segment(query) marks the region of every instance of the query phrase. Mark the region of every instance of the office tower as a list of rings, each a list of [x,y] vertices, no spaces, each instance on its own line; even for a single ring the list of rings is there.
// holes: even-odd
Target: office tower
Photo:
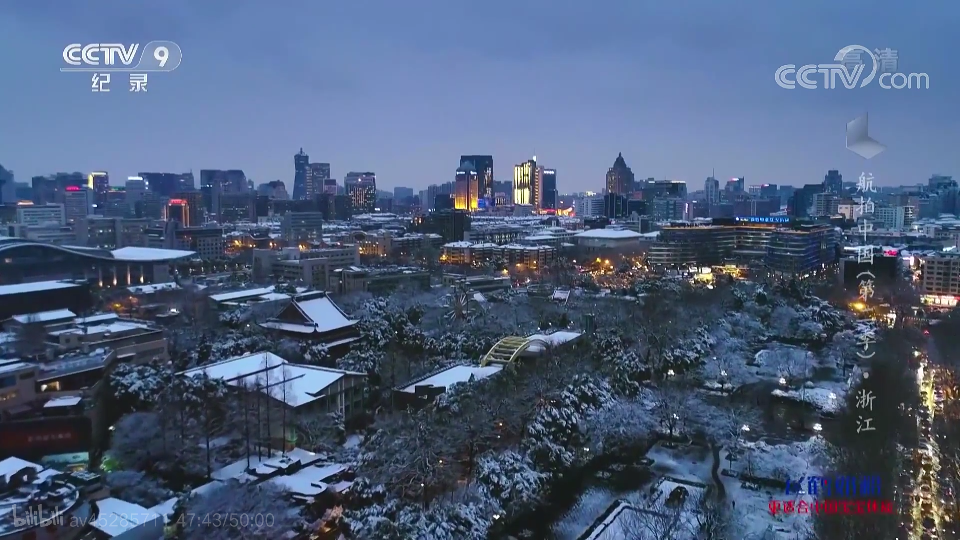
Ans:
[[[540,174],[535,155],[532,159],[517,165],[514,168],[513,203],[516,205],[530,205],[539,211],[541,202],[542,184]]]
[[[129,176],[125,184],[125,199],[128,205],[132,208],[135,204],[143,199],[145,194],[148,190],[146,185],[146,181],[140,176]]]
[[[67,186],[63,193],[64,212],[67,223],[73,223],[91,214],[94,206],[94,192],[85,186],[81,187],[77,186]]]
[[[346,194],[349,198],[353,211],[357,213],[368,213],[374,211],[376,204],[376,175],[372,172],[349,172],[346,176],[344,182],[344,186]]]
[[[725,186],[724,191],[729,195],[731,195],[730,199],[734,199],[736,194],[740,194],[745,192],[745,177],[740,177],[738,178],[732,178],[728,180]]]
[[[706,202],[709,208],[720,203],[720,192],[719,181],[712,176],[706,179],[704,189]]]
[[[293,192],[293,199],[296,200],[308,199],[306,188],[309,165],[309,157],[302,149],[294,156],[295,170],[295,174]]]
[[[494,186],[493,157],[490,155],[462,155],[460,159],[460,165],[462,166],[466,163],[471,163],[478,176],[479,198],[486,199],[486,203],[492,203],[494,192]]]
[[[16,187],[14,181],[14,176],[13,172],[6,169],[0,164],[0,204],[11,204],[17,202],[16,191]]]
[[[792,217],[801,218],[810,216],[810,211],[814,204],[814,196],[819,193],[822,193],[824,188],[822,183],[820,184],[806,184],[803,188],[795,190],[788,201],[788,215]]]
[[[631,169],[627,165],[620,152],[612,167],[608,171],[606,177],[606,189],[608,193],[613,193],[625,195],[632,191],[634,184],[634,174]]]
[[[843,186],[842,176],[838,170],[828,170],[827,174],[824,177],[823,183],[824,193],[839,194],[842,192]]]
[[[178,180],[179,185],[177,190],[180,192],[185,192],[192,191],[196,190],[195,180],[192,171],[190,172],[181,174]]]
[[[759,187],[759,196],[765,198],[779,198],[779,190],[777,184],[761,184]]]
[[[93,191],[94,203],[100,205],[104,203],[106,198],[106,194],[109,190],[109,177],[107,172],[91,172],[88,176],[87,188]]]
[[[243,170],[228,170],[224,172],[225,183],[222,187],[222,191],[225,193],[247,193],[249,190],[249,183]]]
[[[957,182],[953,180],[952,176],[948,176],[937,174],[932,175],[928,181],[928,191],[938,191],[957,187]]]
[[[333,178],[328,178],[323,181],[323,193],[329,195],[334,196],[338,194],[338,187],[337,180]]]
[[[308,163],[307,172],[305,179],[305,198],[313,200],[318,195],[324,192],[325,186],[325,182],[331,178],[330,173],[330,163]]]
[[[165,216],[167,221],[177,221],[184,227],[189,227],[193,225],[190,221],[189,210],[189,205],[185,199],[170,199],[166,207],[166,214]]]
[[[184,226],[193,227],[202,226],[205,222],[205,212],[202,194],[200,191],[186,191],[174,193],[174,198],[169,201],[168,205],[178,204],[173,201],[179,201],[185,207],[186,217],[181,222]]]
[[[471,162],[465,162],[457,169],[455,177],[454,198],[454,208],[460,210],[475,211],[478,207],[479,177],[478,173]]]
[[[161,173],[141,172],[137,175],[144,179],[150,192],[162,197],[170,197],[175,193],[180,190],[181,182],[181,174],[169,173]]]
[[[542,208],[556,210],[558,207],[558,196],[556,174],[556,169],[547,169],[540,167],[540,176],[542,180]]]
[[[394,198],[399,201],[403,201],[405,199],[412,198],[414,195],[414,191],[412,188],[402,187],[394,187]]]

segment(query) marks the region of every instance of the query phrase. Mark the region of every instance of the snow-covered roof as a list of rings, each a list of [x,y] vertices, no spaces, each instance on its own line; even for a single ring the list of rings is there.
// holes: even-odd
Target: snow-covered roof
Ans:
[[[116,537],[142,524],[158,520],[162,524],[163,516],[144,507],[115,498],[110,497],[96,501],[99,514],[92,524],[95,528],[111,537]]]
[[[173,282],[167,283],[149,284],[145,285],[131,286],[127,288],[132,294],[152,294],[160,291],[177,290],[181,288],[179,285]]]
[[[45,467],[16,457],[10,457],[0,461],[0,474],[6,482],[13,475],[26,468],[32,468],[39,472]]]
[[[260,296],[274,292],[274,286],[269,286],[271,287],[244,290],[218,294],[210,296],[210,299],[217,303],[241,299],[251,298]]]
[[[261,324],[262,327],[278,330],[305,333],[323,333],[355,325],[358,321],[349,319],[343,311],[326,295],[302,300],[295,299],[291,304],[292,308],[297,310],[303,316],[304,322],[300,323],[281,320],[275,318]]]
[[[115,313],[100,313],[80,318],[76,318],[74,322],[81,325],[86,324],[92,324],[92,323],[119,319],[119,315]]]
[[[24,362],[14,361],[5,361],[7,362],[0,361],[0,375],[6,372],[10,372],[17,371],[32,365]]]
[[[146,262],[158,262],[175,260],[194,256],[197,253],[193,251],[140,247],[125,247],[111,251],[114,258],[120,260]]]
[[[82,400],[82,398],[78,396],[65,396],[59,397],[50,400],[45,403],[44,408],[69,407],[78,405]]]
[[[292,407],[299,407],[320,398],[324,390],[347,375],[364,376],[360,373],[321,367],[290,363],[273,353],[264,352],[235,358],[186,371],[182,375],[197,376],[205,372],[209,378],[225,380],[230,385],[252,388],[260,386],[262,392]]]
[[[472,379],[477,380],[482,379],[498,373],[503,367],[499,365],[491,365],[482,367],[471,365],[455,365],[412,384],[405,387],[400,391],[408,393],[415,393],[417,386],[429,386],[446,389],[455,384],[463,382],[468,382]]]
[[[79,285],[75,283],[59,281],[42,281],[40,282],[23,283],[7,285],[0,285],[0,296],[19,294],[39,291],[63,289],[68,288],[78,287]]]
[[[12,318],[21,324],[38,323],[43,323],[67,319],[76,319],[76,314],[67,309],[59,309],[55,310],[33,313],[16,315]]]
[[[295,473],[276,477],[268,481],[296,495],[310,497],[318,495],[327,490],[330,486],[326,481],[346,470],[346,466],[339,464],[330,464],[328,465],[317,465],[305,467]]]
[[[526,338],[530,340],[543,340],[551,346],[555,347],[574,340],[580,337],[582,334],[575,332],[559,331],[549,334],[532,334]],[[542,347],[538,344],[532,344],[528,350],[532,352],[542,352]]]
[[[622,229],[591,229],[576,234],[576,238],[588,238],[611,239],[631,239],[640,238],[641,234],[630,230]]]

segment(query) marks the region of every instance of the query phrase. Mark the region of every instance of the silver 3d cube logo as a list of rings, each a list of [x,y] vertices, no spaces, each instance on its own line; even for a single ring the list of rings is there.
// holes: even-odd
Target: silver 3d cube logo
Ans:
[[[883,152],[887,147],[868,135],[868,114],[865,114],[847,123],[846,128],[846,148],[866,159],[870,159]]]

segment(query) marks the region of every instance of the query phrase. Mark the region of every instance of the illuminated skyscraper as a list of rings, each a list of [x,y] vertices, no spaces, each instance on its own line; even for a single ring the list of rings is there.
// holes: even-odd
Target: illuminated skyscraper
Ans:
[[[372,172],[350,172],[345,176],[344,185],[346,194],[349,198],[354,212],[362,213],[365,212],[373,212],[376,205],[376,175]]]
[[[460,159],[460,166],[470,163],[478,175],[478,186],[479,190],[478,198],[485,199],[491,204],[494,196],[493,181],[494,183],[493,164],[493,157],[489,155],[463,155]]]
[[[541,209],[542,201],[542,180],[540,176],[540,170],[537,165],[536,155],[530,160],[514,166],[513,204],[517,205],[532,205],[537,210]]]
[[[305,185],[305,198],[313,200],[319,194],[324,193],[325,183],[330,177],[330,163],[310,163],[308,166]]]
[[[93,191],[95,204],[103,204],[106,198],[106,194],[109,190],[109,178],[107,172],[93,172],[88,175],[87,188]]]
[[[457,169],[454,186],[454,207],[458,210],[463,210],[474,211],[478,209],[478,198],[480,190],[480,181],[478,173],[473,164],[469,162],[462,162],[460,167]]]
[[[612,167],[608,171],[606,177],[606,189],[608,193],[612,193],[626,195],[630,193],[633,189],[635,179],[634,174],[631,169],[627,165],[620,152]]]

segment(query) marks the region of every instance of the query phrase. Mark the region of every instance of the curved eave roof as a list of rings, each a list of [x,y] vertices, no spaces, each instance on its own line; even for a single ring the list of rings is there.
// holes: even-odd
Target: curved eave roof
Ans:
[[[94,248],[71,246],[64,246],[16,238],[5,238],[0,240],[0,253],[8,252],[20,248],[38,247],[44,249],[68,253],[79,256],[103,261],[136,263],[173,261],[194,256],[195,252],[191,251],[130,247],[111,251]]]

